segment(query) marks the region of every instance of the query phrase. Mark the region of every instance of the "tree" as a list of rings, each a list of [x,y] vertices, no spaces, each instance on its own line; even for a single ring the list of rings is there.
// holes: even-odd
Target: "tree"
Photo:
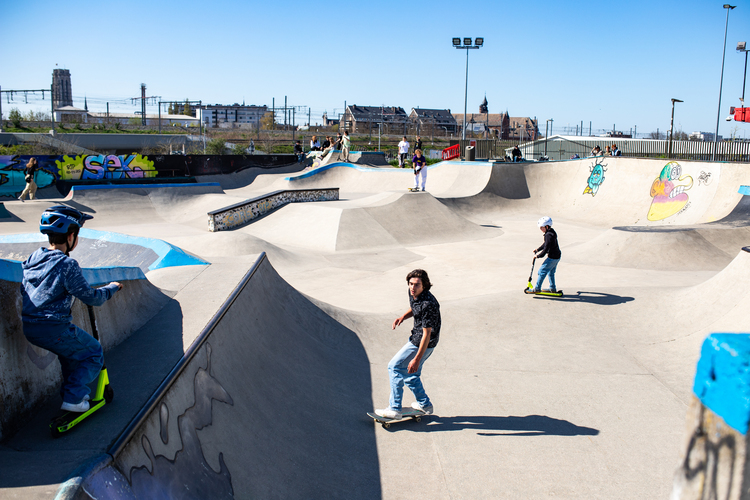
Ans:
[[[21,128],[21,122],[23,118],[22,114],[18,108],[12,108],[9,113],[9,120],[14,124],[12,125],[16,128]]]
[[[275,127],[274,126],[273,112],[267,112],[261,119],[261,128],[265,130],[271,130]]]
[[[231,153],[234,155],[243,155],[247,154],[247,147],[242,145],[243,144],[236,143],[232,148]]]
[[[188,116],[193,116],[193,113],[189,102],[186,98],[185,103],[184,110],[182,114]]]
[[[224,140],[220,138],[212,139],[206,144],[206,154],[221,155],[226,154],[226,144]]]

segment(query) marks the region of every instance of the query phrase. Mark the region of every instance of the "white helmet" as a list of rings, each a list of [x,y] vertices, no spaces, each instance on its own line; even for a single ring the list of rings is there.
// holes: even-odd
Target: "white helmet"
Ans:
[[[537,223],[539,228],[546,226],[552,226],[553,223],[551,218],[547,216],[544,216],[539,219]]]

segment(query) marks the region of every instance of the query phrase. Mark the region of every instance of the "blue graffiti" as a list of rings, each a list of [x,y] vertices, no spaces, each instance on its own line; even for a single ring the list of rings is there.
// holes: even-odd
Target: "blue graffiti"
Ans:
[[[594,197],[597,193],[599,188],[605,179],[604,172],[607,170],[605,165],[598,160],[594,165],[590,167],[590,175],[587,181],[587,185],[583,193],[584,194],[590,193]]]
[[[28,161],[31,156],[18,156],[0,155],[0,197],[18,197],[26,185],[24,173],[23,171]],[[38,155],[39,167],[35,174],[35,181],[39,189],[52,185],[55,181],[56,177],[55,173],[57,169],[56,163]]]

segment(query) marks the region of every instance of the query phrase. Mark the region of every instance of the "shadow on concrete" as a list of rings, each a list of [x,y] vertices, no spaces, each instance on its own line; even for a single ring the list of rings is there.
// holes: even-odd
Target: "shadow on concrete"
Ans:
[[[446,417],[434,416],[424,417],[421,423],[413,421],[405,422],[401,425],[393,423],[388,430],[392,431],[431,432],[459,431],[469,429],[478,431],[478,435],[489,436],[532,436],[553,435],[558,436],[599,435],[599,430],[587,427],[579,426],[565,420],[557,419],[541,415],[530,415],[526,416],[460,416]]]
[[[544,299],[567,302],[578,302],[589,303],[597,305],[615,305],[630,302],[635,300],[634,297],[624,296],[599,292],[579,291],[572,295],[565,295],[561,297],[557,297],[540,295],[535,295],[534,299]]]
[[[161,311],[120,345],[104,354],[111,385],[114,390],[114,401],[58,439],[51,439],[48,423],[58,414],[61,401],[57,395],[51,397],[34,417],[22,428],[0,446],[0,489],[52,485],[56,486],[66,480],[72,471],[92,457],[104,452],[138,412],[183,354],[183,315],[180,303],[171,298]]]

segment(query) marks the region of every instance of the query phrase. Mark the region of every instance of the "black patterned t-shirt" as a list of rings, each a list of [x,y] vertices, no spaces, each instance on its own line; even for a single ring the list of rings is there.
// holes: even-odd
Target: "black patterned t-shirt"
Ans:
[[[441,325],[440,305],[434,296],[428,291],[423,291],[415,300],[409,292],[410,304],[414,320],[414,324],[411,335],[409,339],[412,344],[419,347],[423,334],[423,328],[430,328],[432,329],[428,348],[433,348],[438,344]]]

